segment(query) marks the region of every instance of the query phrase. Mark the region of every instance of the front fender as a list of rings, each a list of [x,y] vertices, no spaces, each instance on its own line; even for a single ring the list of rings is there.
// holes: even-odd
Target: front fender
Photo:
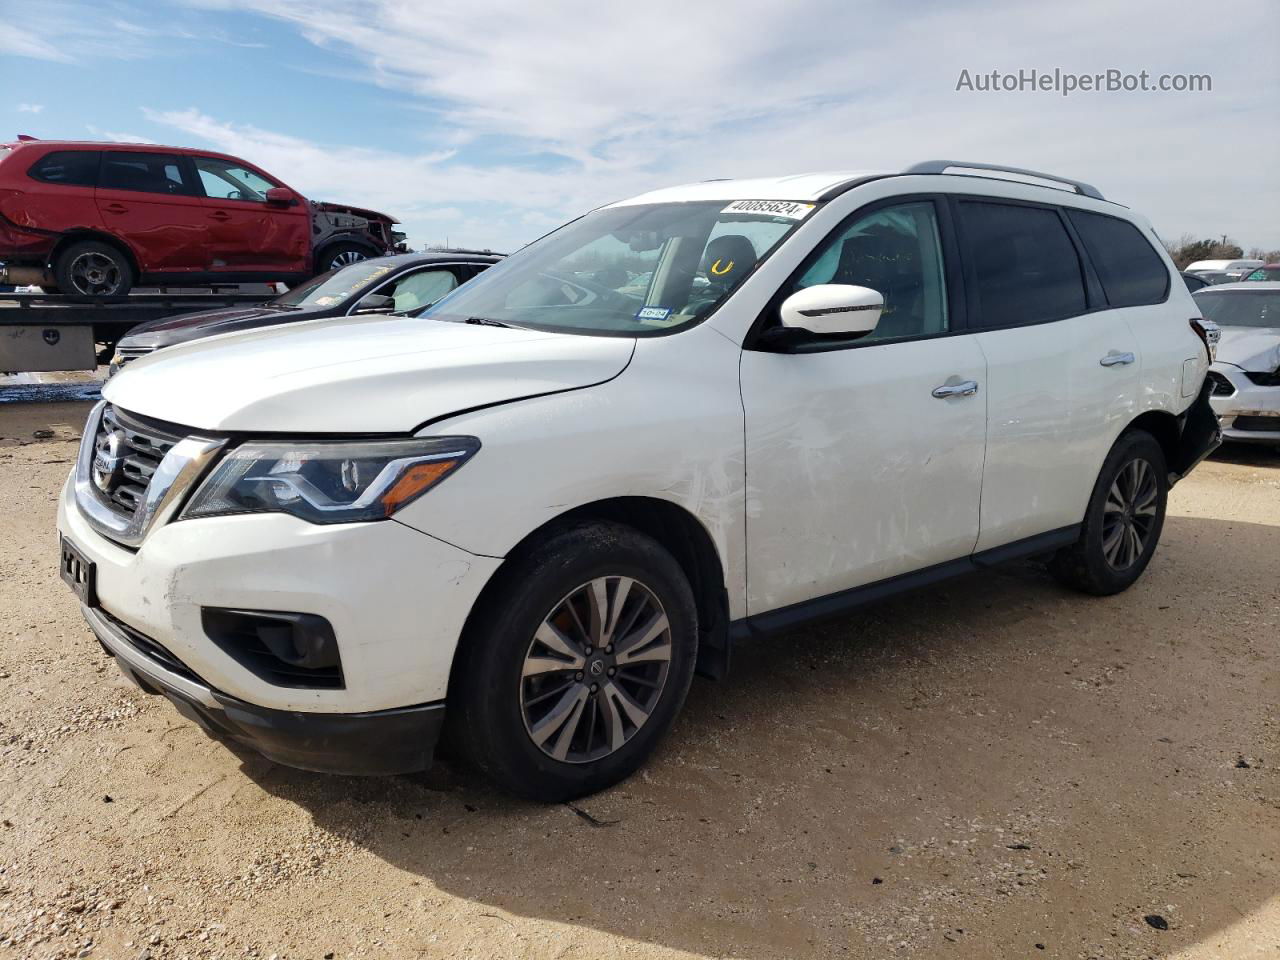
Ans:
[[[638,340],[631,364],[615,378],[591,387],[520,400],[435,421],[419,432],[423,435],[467,434],[480,438],[482,449],[458,473],[400,511],[395,519],[476,554],[502,558],[533,531],[577,508],[609,499],[639,497],[670,502],[693,516],[707,531],[723,563],[731,617],[742,616],[745,593],[745,481],[742,410],[738,377],[739,348],[705,325],[675,336]]]

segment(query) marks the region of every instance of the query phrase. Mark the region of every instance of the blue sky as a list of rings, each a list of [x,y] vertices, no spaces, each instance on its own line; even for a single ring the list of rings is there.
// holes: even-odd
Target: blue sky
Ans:
[[[371,206],[400,217],[416,247],[440,241],[510,250],[591,206],[673,182],[823,169],[894,168],[939,156],[1049,169],[1098,184],[1106,195],[1143,211],[1166,239],[1227,233],[1246,247],[1280,248],[1280,188],[1277,184],[1280,22],[1272,0],[1242,0],[1219,20],[1199,2],[1079,0],[1068,8],[1028,2],[840,2],[825,0],[699,4],[681,0],[653,0],[639,8],[573,0],[463,2],[456,0],[0,0],[0,80],[7,95],[0,107],[0,138],[22,132],[44,138],[135,139],[221,149],[257,162],[309,196]],[[1022,69],[1210,74],[1214,89],[1200,93],[987,93],[955,90],[960,74]]]

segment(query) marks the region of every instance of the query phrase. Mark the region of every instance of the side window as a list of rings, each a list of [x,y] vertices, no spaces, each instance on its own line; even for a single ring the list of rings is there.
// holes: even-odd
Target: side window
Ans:
[[[1121,307],[1154,304],[1165,301],[1169,288],[1169,274],[1164,262],[1143,235],[1133,224],[1119,218],[1073,209],[1069,209],[1068,216],[1079,235],[1097,273],[1110,306]]]
[[[949,330],[945,276],[935,207],[932,201],[919,201],[883,208],[856,218],[833,232],[815,252],[816,258],[783,295],[817,284],[851,284],[873,288],[884,297],[885,306],[875,331],[857,343],[935,335]]]
[[[34,179],[49,183],[63,185],[92,186],[96,184],[101,153],[97,151],[56,151],[43,156],[27,173]]]
[[[386,292],[394,298],[394,312],[403,312],[425,306],[435,302],[458,286],[458,279],[450,269],[436,269],[424,270],[399,278],[392,282],[392,289]]]
[[[969,321],[979,327],[996,327],[1057,320],[1086,311],[1084,278],[1076,249],[1056,209],[967,200],[959,202],[960,220],[965,255],[972,263],[976,277],[977,315]]]
[[[172,155],[142,152],[105,152],[99,176],[99,188],[126,190],[169,195],[193,195],[195,191],[192,184],[186,179],[180,158]]]
[[[218,158],[197,156],[193,159],[205,196],[214,199],[266,203],[266,192],[277,185],[251,170]]]

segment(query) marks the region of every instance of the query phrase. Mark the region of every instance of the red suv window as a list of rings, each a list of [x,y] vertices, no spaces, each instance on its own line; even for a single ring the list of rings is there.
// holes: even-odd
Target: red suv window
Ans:
[[[55,184],[86,186],[95,186],[101,155],[100,151],[55,151],[45,155],[29,169],[28,175],[34,179]]]
[[[106,152],[104,156],[98,184],[100,188],[137,191],[162,194],[197,195],[189,176],[183,159],[175,155],[144,152]]]

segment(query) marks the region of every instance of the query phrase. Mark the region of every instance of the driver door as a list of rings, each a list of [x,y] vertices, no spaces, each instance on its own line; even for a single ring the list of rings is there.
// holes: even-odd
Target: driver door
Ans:
[[[855,213],[828,236],[778,294],[769,308],[776,324],[777,304],[795,290],[824,282],[869,286],[884,295],[885,308],[875,332],[857,341],[813,341],[784,353],[747,349],[741,356],[741,388],[746,420],[748,614],[752,616],[968,556],[977,544],[986,425],[984,356],[974,338],[957,330],[955,256],[944,222],[946,208],[932,199],[898,199]],[[977,390],[936,392],[940,388],[968,384]]]
[[[233,274],[241,273],[279,275],[294,274],[310,275],[310,216],[308,204],[296,196],[291,206],[268,204],[265,195],[267,190],[279,185],[243,165],[216,157],[193,156],[192,161],[203,195],[200,201],[208,242],[211,272]]]

